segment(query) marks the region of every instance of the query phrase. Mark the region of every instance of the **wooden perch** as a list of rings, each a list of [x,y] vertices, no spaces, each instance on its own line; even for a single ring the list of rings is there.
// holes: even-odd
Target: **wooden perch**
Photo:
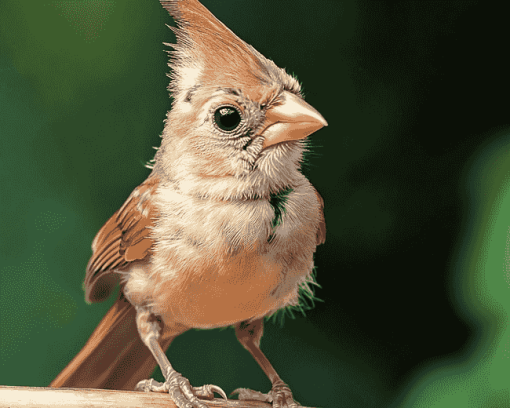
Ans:
[[[168,394],[162,393],[150,393],[130,391],[123,391],[81,388],[54,388],[34,387],[0,386],[0,408],[13,408],[17,407],[34,408],[72,407],[79,408],[123,408],[127,407],[174,408],[178,408],[171,400]],[[207,406],[211,408],[271,408],[271,404],[260,402],[216,399],[212,400],[200,400]]]

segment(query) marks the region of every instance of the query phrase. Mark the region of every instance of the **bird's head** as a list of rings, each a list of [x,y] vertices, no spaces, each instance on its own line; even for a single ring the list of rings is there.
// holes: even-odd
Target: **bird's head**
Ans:
[[[168,114],[161,147],[156,156],[156,168],[164,172],[183,191],[197,195],[224,198],[250,198],[269,195],[295,183],[301,175],[299,169],[304,147],[302,140],[327,124],[323,117],[303,99],[298,81],[238,37],[196,0],[159,0],[177,22],[177,27],[169,27],[175,32],[177,41],[170,53],[171,80],[169,88],[174,99],[172,109]]]

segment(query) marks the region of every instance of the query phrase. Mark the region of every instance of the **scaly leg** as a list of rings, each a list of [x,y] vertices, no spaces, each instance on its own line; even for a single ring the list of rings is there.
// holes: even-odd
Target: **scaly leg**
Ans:
[[[213,385],[205,385],[201,387],[192,387],[189,380],[173,369],[167,357],[163,351],[158,341],[161,330],[160,324],[147,308],[137,308],[137,313],[136,320],[139,333],[143,342],[149,348],[161,369],[166,381],[161,383],[153,379],[143,380],[138,383],[135,390],[149,392],[168,392],[175,403],[179,408],[208,408],[197,398],[210,399],[214,397],[214,392],[221,394],[224,399],[228,399],[225,393],[220,387]],[[166,339],[175,337],[185,331],[187,328],[175,326],[170,335],[165,335]],[[165,333],[169,332],[166,328]]]
[[[263,332],[263,319],[259,319],[248,322],[242,322],[237,325],[235,329],[236,335],[241,344],[247,349],[262,369],[272,383],[272,389],[267,394],[243,388],[236,389],[233,393],[238,394],[238,398],[242,400],[257,400],[272,403],[273,408],[296,408],[300,406],[294,400],[290,388],[281,379],[267,358],[260,349],[260,342]]]

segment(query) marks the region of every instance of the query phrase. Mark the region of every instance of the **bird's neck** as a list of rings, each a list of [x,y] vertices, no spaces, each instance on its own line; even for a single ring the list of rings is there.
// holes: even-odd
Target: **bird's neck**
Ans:
[[[167,184],[172,184],[175,190],[184,195],[191,196],[203,199],[209,199],[217,201],[232,201],[269,200],[272,206],[278,211],[283,210],[286,198],[295,187],[302,184],[306,179],[298,170],[294,171],[289,171],[284,175],[280,175],[276,178],[272,178],[260,173],[255,173],[245,177],[226,176],[220,177],[203,175],[190,172],[176,172],[172,171],[171,174],[166,173],[161,167],[155,165],[154,170],[160,177],[163,182]]]

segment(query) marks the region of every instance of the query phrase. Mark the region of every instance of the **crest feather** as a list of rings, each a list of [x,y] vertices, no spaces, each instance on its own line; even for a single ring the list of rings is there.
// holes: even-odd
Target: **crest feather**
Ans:
[[[171,82],[169,88],[176,100],[189,90],[202,86],[227,87],[245,89],[267,84],[277,83],[286,88],[291,88],[299,93],[299,83],[284,71],[237,36],[197,0],[160,0],[162,5],[174,19],[177,27],[170,27],[175,34],[177,40],[176,44],[164,44],[172,46],[174,50],[169,52],[171,58],[169,65],[172,69]]]

